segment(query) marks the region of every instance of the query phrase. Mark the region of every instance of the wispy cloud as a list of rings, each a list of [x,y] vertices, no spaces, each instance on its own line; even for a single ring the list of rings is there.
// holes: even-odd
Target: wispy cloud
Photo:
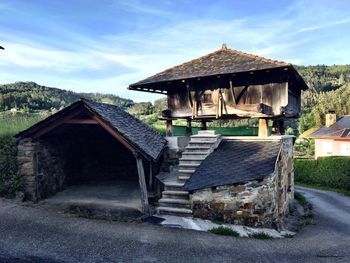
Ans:
[[[81,91],[106,92],[113,93],[138,100],[153,99],[158,96],[130,91],[125,88],[130,84],[167,68],[194,58],[220,48],[224,41],[231,48],[297,64],[323,64],[344,63],[350,55],[350,48],[345,43],[350,41],[350,36],[344,33],[350,22],[350,9],[326,3],[312,4],[303,0],[294,1],[280,9],[261,12],[257,3],[241,15],[236,12],[242,4],[228,2],[221,0],[215,3],[204,1],[202,5],[186,0],[178,2],[171,1],[151,2],[138,0],[126,1],[110,1],[108,5],[90,6],[84,5],[84,10],[71,17],[59,9],[62,5],[68,10],[81,9],[73,3],[68,7],[64,2],[46,11],[46,4],[31,4],[30,11],[23,7],[29,6],[25,1],[16,0],[12,2],[0,3],[0,43],[7,48],[0,55],[0,73],[2,82],[30,80],[46,85]]]

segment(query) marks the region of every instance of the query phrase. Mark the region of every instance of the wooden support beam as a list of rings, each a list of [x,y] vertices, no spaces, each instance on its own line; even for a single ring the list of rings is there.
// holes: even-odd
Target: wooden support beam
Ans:
[[[77,111],[71,110],[73,111],[60,119],[55,121],[48,125],[44,128],[39,130],[35,133],[34,133],[32,137],[34,138],[38,138],[43,135],[49,132],[54,129],[63,124],[67,121],[77,116],[82,113],[82,110],[75,110]]]
[[[148,200],[148,196],[146,183],[144,170],[142,158],[139,154],[135,154],[135,156],[137,168],[139,180],[139,184],[141,192],[142,211],[142,212],[146,214],[150,214],[150,212]]]
[[[170,137],[173,136],[173,125],[172,120],[167,119],[166,122],[166,136]]]
[[[66,124],[99,124],[96,120],[92,119],[71,119],[64,122]]]
[[[135,153],[135,149],[119,134],[113,129],[112,128],[97,117],[95,116],[93,116],[93,119],[109,133],[122,144],[129,150],[133,153]]]
[[[150,161],[149,164],[149,169],[150,167],[149,172],[149,187],[152,191],[153,187],[153,172],[152,165],[152,161]]]
[[[266,118],[260,118],[259,121],[259,125],[258,136],[261,137],[268,137],[268,119]]]
[[[186,132],[186,136],[191,136],[192,134],[192,130],[191,119],[187,119]]]

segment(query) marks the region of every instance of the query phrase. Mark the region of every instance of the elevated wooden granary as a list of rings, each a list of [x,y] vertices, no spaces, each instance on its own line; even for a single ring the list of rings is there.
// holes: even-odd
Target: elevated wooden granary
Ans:
[[[283,62],[272,60],[230,49],[224,44],[221,49],[201,57],[166,70],[129,86],[129,90],[136,90],[164,94],[168,96],[168,110],[162,113],[162,118],[167,120],[182,119],[201,121],[204,127],[206,121],[215,119],[260,118],[265,121],[270,118],[276,120],[283,118],[291,118],[300,116],[301,90],[306,90],[308,87],[302,78],[291,64]]]

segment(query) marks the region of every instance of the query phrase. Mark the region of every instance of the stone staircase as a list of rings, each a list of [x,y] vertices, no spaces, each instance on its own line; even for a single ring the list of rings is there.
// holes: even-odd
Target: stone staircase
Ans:
[[[174,175],[171,180],[164,182],[164,190],[162,193],[162,198],[158,201],[157,214],[162,214],[182,216],[191,216],[192,214],[191,206],[189,198],[189,192],[182,189],[183,186],[201,163],[213,150],[217,148],[221,140],[221,136],[215,134],[215,131],[199,131],[197,135],[192,135],[188,145],[179,160],[179,166],[173,171]]]

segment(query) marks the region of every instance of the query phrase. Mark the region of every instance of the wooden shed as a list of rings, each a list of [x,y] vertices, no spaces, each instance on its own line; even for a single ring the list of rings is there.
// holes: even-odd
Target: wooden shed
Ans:
[[[216,119],[259,118],[264,120],[271,119],[275,120],[300,116],[301,90],[306,90],[307,86],[292,64],[276,61],[230,49],[224,44],[221,49],[201,57],[166,70],[129,86],[130,90],[150,92],[162,94],[166,94],[168,99],[168,110],[162,113],[162,118],[168,121],[169,127],[172,119],[184,119],[202,122],[205,128],[206,121]]]
[[[27,199],[38,200],[51,195],[61,190],[66,186],[78,183],[125,180],[134,182],[139,188],[143,213],[147,213],[149,209],[148,202],[148,192],[152,191],[154,182],[153,177],[157,172],[157,166],[161,161],[163,151],[166,145],[166,141],[163,137],[136,118],[114,105],[93,102],[88,100],[82,99],[20,133],[16,135],[18,142],[18,163],[20,172],[23,176],[24,190]]]

